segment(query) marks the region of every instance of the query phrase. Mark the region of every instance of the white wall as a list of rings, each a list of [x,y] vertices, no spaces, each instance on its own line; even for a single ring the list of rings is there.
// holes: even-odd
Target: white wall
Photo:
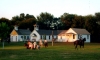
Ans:
[[[78,36],[79,35],[75,34],[75,39],[73,39],[73,34],[68,35],[70,36],[58,36],[58,40],[56,41],[61,42],[68,42],[66,41],[71,42],[73,42],[77,40],[79,40]],[[86,38],[86,41],[84,42],[90,42],[90,34],[88,39],[87,36],[87,35],[82,35],[82,38]],[[62,37],[62,38],[61,39],[61,37]]]
[[[86,36],[88,35],[82,35],[82,38],[86,38],[86,41],[84,42],[90,42],[90,35]]]
[[[58,34],[58,38],[57,41],[60,42],[67,42],[68,40],[68,36],[59,36]]]
[[[18,42],[18,35],[11,35],[10,37],[10,41],[13,42]]]
[[[46,35],[46,41],[47,39],[50,43],[52,40],[52,35]],[[54,35],[54,38],[57,38],[57,35]],[[42,40],[44,40],[43,37],[43,35],[40,36],[42,36]],[[41,38],[40,37],[40,39],[41,39]]]
[[[30,35],[18,35],[18,41],[26,41],[30,39]]]
[[[33,39],[37,39],[35,40],[38,41],[40,40],[40,36],[35,29],[30,35],[30,41],[33,41]],[[36,36],[38,37],[34,37],[33,33],[34,34],[38,35]]]
[[[15,35],[11,35],[10,38],[11,42],[15,42],[24,41],[28,40],[28,37],[26,36],[29,36],[29,40],[30,39],[30,35]],[[25,36],[27,37],[25,39],[24,36]],[[22,38],[21,36],[22,36],[24,37]]]
[[[78,34],[71,29],[69,29],[65,34],[59,35],[54,35],[54,38],[57,38],[57,41],[60,42],[75,42],[73,41],[78,40]],[[35,29],[30,35],[30,40],[34,39],[32,34],[34,33],[38,36],[34,38],[37,40],[35,41],[39,41],[41,38],[41,37],[37,31]],[[51,41],[52,41],[52,35],[46,35],[46,40]],[[86,38],[86,42],[90,42],[90,36],[89,34],[89,39],[87,39],[87,35],[82,35],[84,39],[85,38]],[[73,34],[75,34],[75,38],[73,40]],[[68,33],[74,33],[72,34],[66,34]],[[42,41],[43,39],[43,34],[42,36]]]
[[[71,29],[71,28],[65,33],[71,33],[78,34]]]

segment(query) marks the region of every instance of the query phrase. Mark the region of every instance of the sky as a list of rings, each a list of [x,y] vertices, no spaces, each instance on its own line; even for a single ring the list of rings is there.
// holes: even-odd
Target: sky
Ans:
[[[35,17],[40,15],[41,12],[47,12],[51,14],[55,17],[59,17],[65,13],[73,14],[82,15],[82,16],[92,14],[93,16],[96,12],[100,12],[100,0],[0,0],[0,18],[4,17],[10,19],[15,16],[20,15],[22,13],[33,15],[35,16]]]

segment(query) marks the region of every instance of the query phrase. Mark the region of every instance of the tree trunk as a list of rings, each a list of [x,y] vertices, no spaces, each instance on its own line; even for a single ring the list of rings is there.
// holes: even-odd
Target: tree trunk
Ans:
[[[52,47],[53,45],[53,39],[52,41]]]
[[[2,42],[3,44],[3,50],[4,48],[4,41]]]

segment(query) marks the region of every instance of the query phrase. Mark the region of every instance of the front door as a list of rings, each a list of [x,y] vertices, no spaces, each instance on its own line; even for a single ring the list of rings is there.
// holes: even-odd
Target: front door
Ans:
[[[12,41],[13,42],[17,42],[17,38],[18,40],[17,36],[13,36],[11,37]]]

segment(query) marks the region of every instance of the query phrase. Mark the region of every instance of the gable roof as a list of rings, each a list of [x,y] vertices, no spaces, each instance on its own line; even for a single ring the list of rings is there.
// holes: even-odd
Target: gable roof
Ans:
[[[57,35],[61,35],[66,33],[68,31],[66,30],[61,30],[61,32]]]
[[[90,34],[86,29],[82,29],[76,28],[70,28],[73,30],[78,34]]]
[[[43,34],[48,35],[52,35],[52,31],[53,31],[53,35],[57,35],[63,31],[61,30],[38,30],[37,32],[41,35],[45,35]]]
[[[17,30],[13,30],[10,34],[11,35],[17,35],[19,34],[15,31]]]
[[[19,30],[15,30],[18,34],[19,35],[30,35],[31,33],[31,31],[26,29],[17,29]]]

